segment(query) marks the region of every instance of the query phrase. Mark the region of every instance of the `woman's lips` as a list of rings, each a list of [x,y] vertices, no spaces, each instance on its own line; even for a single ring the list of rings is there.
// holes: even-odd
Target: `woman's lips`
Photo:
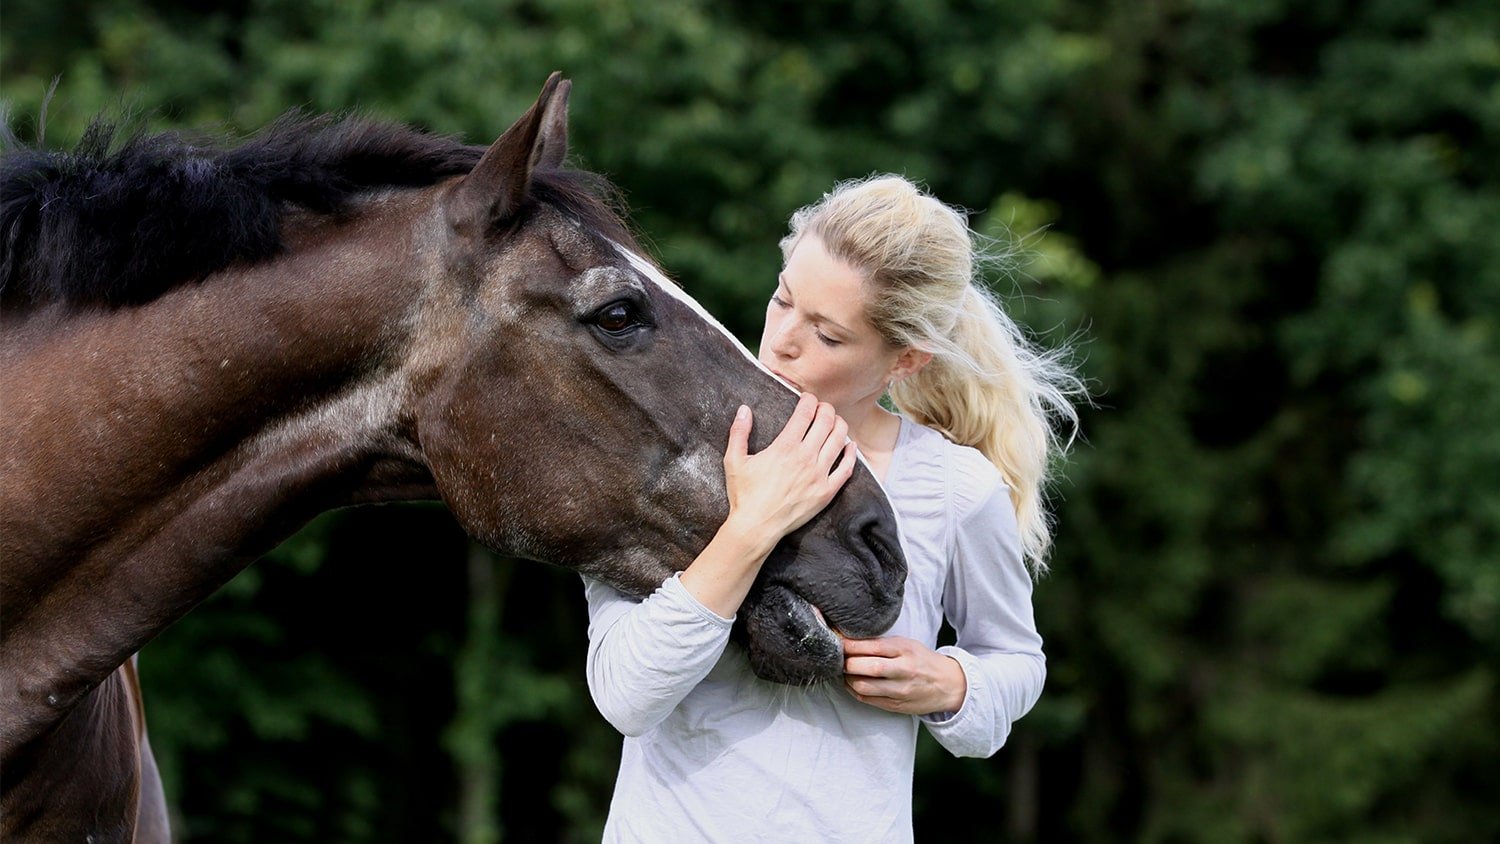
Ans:
[[[792,379],[778,371],[771,369],[772,374],[787,384],[801,392],[802,391],[800,385]]]

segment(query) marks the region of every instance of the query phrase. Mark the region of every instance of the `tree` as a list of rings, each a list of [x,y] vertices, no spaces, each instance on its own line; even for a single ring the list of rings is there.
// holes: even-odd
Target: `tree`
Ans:
[[[1025,324],[1050,343],[1084,331],[1079,353],[1099,396],[1056,496],[1060,543],[1036,598],[1052,671],[1042,701],[995,760],[951,760],[930,742],[919,748],[917,837],[1105,841],[1480,841],[1500,834],[1483,785],[1497,778],[1500,549],[1500,363],[1494,323],[1499,298],[1500,10],[1482,0],[1288,3],[966,2],[706,3],[255,0],[204,12],[192,4],[125,2],[104,7],[56,1],[7,3],[0,41],[4,97],[23,136],[54,74],[63,79],[48,115],[48,145],[68,143],[96,111],[126,103],[149,125],[253,130],[289,107],[362,110],[486,142],[528,104],[548,72],[561,68],[573,78],[573,157],[613,177],[662,264],[742,338],[755,340],[787,216],[842,178],[901,171],[969,209],[982,232],[1018,241],[1031,261],[1018,273],[987,277]],[[582,691],[583,607],[575,577],[474,552],[441,509],[418,507],[341,514],[323,519],[155,642],[142,657],[151,726],[188,839],[598,838],[619,746]],[[413,561],[429,576],[409,587]]]

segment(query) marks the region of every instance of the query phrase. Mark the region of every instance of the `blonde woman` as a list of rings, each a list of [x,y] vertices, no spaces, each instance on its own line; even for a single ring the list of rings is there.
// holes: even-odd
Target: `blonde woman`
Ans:
[[[731,513],[712,542],[688,568],[642,602],[586,579],[590,613],[588,683],[597,707],[626,738],[605,841],[911,841],[911,789],[918,724],[956,756],[991,756],[1040,695],[1046,668],[1030,605],[1032,577],[1042,571],[1051,536],[1043,496],[1049,462],[1061,450],[1051,422],[1077,419],[1068,398],[1079,382],[1056,358],[1036,350],[975,280],[982,252],[962,215],[900,177],[884,176],[839,185],[819,202],[797,212],[781,245],[785,266],[768,301],[759,359],[804,393],[796,415],[772,446],[752,456],[745,452],[751,417],[743,408],[731,429],[724,463]],[[885,484],[900,521],[909,569],[902,612],[892,631],[879,639],[844,640],[846,682],[799,689],[757,680],[743,651],[727,644],[734,615],[774,544],[825,506],[852,470],[846,435]],[[934,647],[944,616],[958,632],[956,646]],[[887,394],[900,415],[881,407]]]

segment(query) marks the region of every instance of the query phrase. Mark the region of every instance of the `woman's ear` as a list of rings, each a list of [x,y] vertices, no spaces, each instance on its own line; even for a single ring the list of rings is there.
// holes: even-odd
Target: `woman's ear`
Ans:
[[[916,374],[931,361],[933,356],[931,352],[908,346],[899,354],[891,368],[887,380],[893,382],[897,382]]]

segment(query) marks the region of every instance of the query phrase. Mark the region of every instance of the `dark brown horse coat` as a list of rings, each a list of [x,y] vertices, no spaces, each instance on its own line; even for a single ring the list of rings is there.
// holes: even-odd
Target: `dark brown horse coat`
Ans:
[[[748,402],[759,412],[752,448],[761,448],[787,418],[795,399],[639,255],[623,223],[590,191],[590,176],[565,169],[567,84],[553,75],[534,106],[488,150],[368,121],[291,120],[227,151],[168,136],[137,139],[112,152],[107,133],[91,138],[92,154],[8,154],[0,185],[0,583],[0,835],[7,840],[167,841],[165,804],[150,752],[132,656],[151,638],[312,517],[330,508],[374,501],[444,499],[469,533],[500,551],[575,568],[641,595],[693,560],[726,514],[719,455],[735,406]],[[853,636],[880,633],[899,611],[904,571],[890,508],[872,475],[860,469],[832,506],[773,553],[743,611],[753,660],[768,678],[799,682],[838,674],[838,642],[810,609]]]

